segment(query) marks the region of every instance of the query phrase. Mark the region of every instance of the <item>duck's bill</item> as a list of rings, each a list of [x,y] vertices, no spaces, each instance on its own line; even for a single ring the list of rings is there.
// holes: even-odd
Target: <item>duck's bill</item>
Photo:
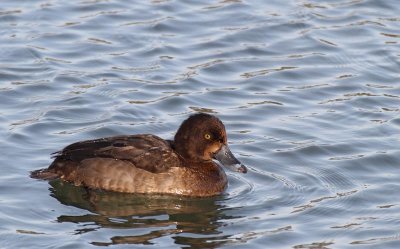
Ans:
[[[214,154],[214,158],[218,161],[224,166],[234,171],[242,173],[247,173],[247,168],[237,159],[235,157],[230,150],[228,146],[229,145],[223,145],[220,150],[216,153]]]

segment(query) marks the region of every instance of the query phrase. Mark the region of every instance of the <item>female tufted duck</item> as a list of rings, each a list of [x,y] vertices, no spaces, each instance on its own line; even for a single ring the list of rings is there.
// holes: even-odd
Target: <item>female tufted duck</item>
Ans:
[[[208,114],[200,113],[191,116],[182,123],[173,140],[164,140],[154,135],[147,134],[119,136],[91,140],[74,143],[55,153],[55,161],[46,169],[36,170],[31,173],[31,177],[48,180],[59,178],[77,185],[95,189],[100,189],[130,193],[172,194],[197,197],[202,197],[218,195],[226,189],[227,179],[224,171],[219,165],[213,162],[213,158],[223,165],[241,173],[246,173],[247,169],[232,154],[227,144],[227,137],[224,125],[217,117]]]

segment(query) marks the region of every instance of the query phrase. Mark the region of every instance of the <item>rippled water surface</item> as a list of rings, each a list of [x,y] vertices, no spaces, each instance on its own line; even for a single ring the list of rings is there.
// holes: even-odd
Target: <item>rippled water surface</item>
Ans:
[[[117,248],[400,248],[400,140],[400,2],[396,0],[250,1],[233,0],[211,1],[173,1],[163,0],[145,1],[99,0],[68,1],[52,0],[22,1],[1,0],[0,8],[0,248],[94,248],[113,245]],[[230,184],[225,194],[214,198],[197,199],[162,196],[139,196],[86,190],[58,181],[50,183],[29,178],[29,171],[47,166],[51,161],[50,154],[75,141],[121,134],[152,133],[170,139],[183,119],[198,111],[212,113],[221,118],[227,127],[231,149],[250,170],[246,176],[228,172]]]

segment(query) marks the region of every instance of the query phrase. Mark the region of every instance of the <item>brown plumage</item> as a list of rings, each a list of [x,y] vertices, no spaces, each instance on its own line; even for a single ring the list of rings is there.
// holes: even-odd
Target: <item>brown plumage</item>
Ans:
[[[191,116],[183,122],[177,132],[173,141],[162,139],[154,135],[147,134],[120,136],[104,138],[79,142],[70,145],[54,155],[55,159],[47,169],[38,170],[31,173],[32,178],[49,180],[60,178],[76,185],[92,188],[131,193],[143,193],[174,194],[197,197],[218,195],[226,188],[227,180],[225,173],[220,166],[211,160],[216,159],[226,166],[235,168],[238,172],[246,173],[246,169],[232,154],[228,148],[225,127],[219,119],[211,115],[199,113]]]

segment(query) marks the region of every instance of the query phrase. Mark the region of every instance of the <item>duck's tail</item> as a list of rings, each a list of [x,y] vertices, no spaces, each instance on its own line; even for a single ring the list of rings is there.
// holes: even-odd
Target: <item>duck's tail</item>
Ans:
[[[46,168],[45,169],[41,169],[32,171],[30,173],[30,177],[36,179],[49,180],[53,180],[59,178],[59,175],[56,173]]]

